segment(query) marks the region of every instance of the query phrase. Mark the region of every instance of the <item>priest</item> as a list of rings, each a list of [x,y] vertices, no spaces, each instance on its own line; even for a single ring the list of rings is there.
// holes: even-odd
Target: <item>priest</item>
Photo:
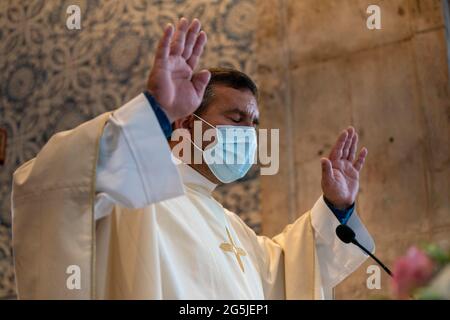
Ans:
[[[352,127],[342,131],[328,157],[321,159],[323,194],[311,209],[273,238],[257,235],[235,214],[226,209],[211,196],[217,184],[232,182],[242,177],[250,169],[256,150],[256,127],[258,120],[257,87],[247,75],[233,69],[216,69],[195,71],[207,40],[199,21],[182,18],[176,26],[168,25],[158,45],[145,92],[114,111],[103,114],[71,130],[54,135],[35,158],[22,165],[14,174],[12,202],[13,214],[13,245],[18,297],[28,299],[331,299],[332,288],[360,266],[367,256],[356,247],[342,243],[334,234],[339,223],[346,223],[355,230],[359,241],[373,252],[374,244],[354,209],[361,169],[367,154],[365,147],[357,154],[358,135]],[[180,142],[173,138],[180,129],[190,133],[189,147],[181,153],[172,152]],[[210,129],[214,133],[212,141],[198,140],[194,135],[195,123],[201,124],[203,134]]]

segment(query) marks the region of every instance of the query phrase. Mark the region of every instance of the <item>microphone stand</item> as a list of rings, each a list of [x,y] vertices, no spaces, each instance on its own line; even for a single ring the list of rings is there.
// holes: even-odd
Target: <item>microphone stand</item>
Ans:
[[[388,275],[392,277],[392,273],[388,268],[388,267],[383,264],[379,259],[370,252],[355,239],[354,239],[350,242],[357,246],[367,254],[381,266],[385,271]]]
[[[352,243],[358,247],[375,261],[376,261],[378,265],[382,267],[385,272],[390,276],[392,277],[392,272],[375,256],[370,252],[356,240],[355,236],[355,232],[348,226],[344,224],[340,224],[336,229],[336,234],[341,241],[345,243]]]

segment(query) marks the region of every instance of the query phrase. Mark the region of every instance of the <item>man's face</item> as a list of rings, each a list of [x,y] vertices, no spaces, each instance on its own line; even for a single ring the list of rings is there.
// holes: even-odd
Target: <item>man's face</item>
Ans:
[[[251,126],[255,126],[258,124],[259,112],[256,99],[250,90],[246,89],[239,90],[222,85],[218,85],[213,88],[214,93],[214,97],[211,102],[199,116],[214,126],[219,125]]]
[[[259,112],[256,99],[250,90],[246,89],[236,89],[222,85],[215,85],[213,88],[214,96],[209,105],[198,115],[203,119],[210,124],[214,126],[221,125],[246,126],[250,126],[257,127],[259,119]],[[189,130],[192,138],[194,135],[194,121],[201,121],[194,116],[190,116],[185,119],[180,120],[175,123],[175,128],[184,128]],[[211,172],[207,164],[203,160],[201,164],[192,164],[191,166],[210,180],[216,183],[221,183]],[[207,130],[211,128],[207,123],[201,122],[202,134]],[[203,140],[201,148],[203,149],[213,142]],[[197,149],[193,148],[192,152],[201,152]]]

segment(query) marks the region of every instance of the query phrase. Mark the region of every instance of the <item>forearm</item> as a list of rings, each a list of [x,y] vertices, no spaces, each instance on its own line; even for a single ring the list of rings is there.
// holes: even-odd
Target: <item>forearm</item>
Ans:
[[[321,196],[311,210],[311,221],[314,231],[314,237],[318,261],[320,268],[321,279],[323,286],[331,288],[336,285],[356,269],[367,257],[360,249],[351,244],[345,244],[336,236],[335,231],[340,222],[336,218]],[[359,218],[355,210],[346,223],[355,231],[358,241],[372,252],[376,249],[373,240],[365,227]]]
[[[171,153],[164,133],[152,107],[144,94],[141,94],[114,112],[110,117],[106,125],[100,141],[100,150],[96,176],[97,176],[96,187],[97,194],[106,194],[114,201],[126,207],[138,208],[183,194],[183,187],[176,167],[171,158]]]

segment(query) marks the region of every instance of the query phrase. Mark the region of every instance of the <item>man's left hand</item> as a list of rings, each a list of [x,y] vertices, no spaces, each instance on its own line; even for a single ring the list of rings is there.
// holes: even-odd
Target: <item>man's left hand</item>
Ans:
[[[322,178],[321,182],[323,194],[333,206],[339,209],[345,209],[351,206],[355,201],[359,186],[359,174],[361,170],[368,152],[366,148],[361,149],[356,159],[356,153],[358,141],[358,135],[353,127],[349,127],[340,134],[335,145],[332,149],[328,158],[325,157],[321,159],[322,169]]]

